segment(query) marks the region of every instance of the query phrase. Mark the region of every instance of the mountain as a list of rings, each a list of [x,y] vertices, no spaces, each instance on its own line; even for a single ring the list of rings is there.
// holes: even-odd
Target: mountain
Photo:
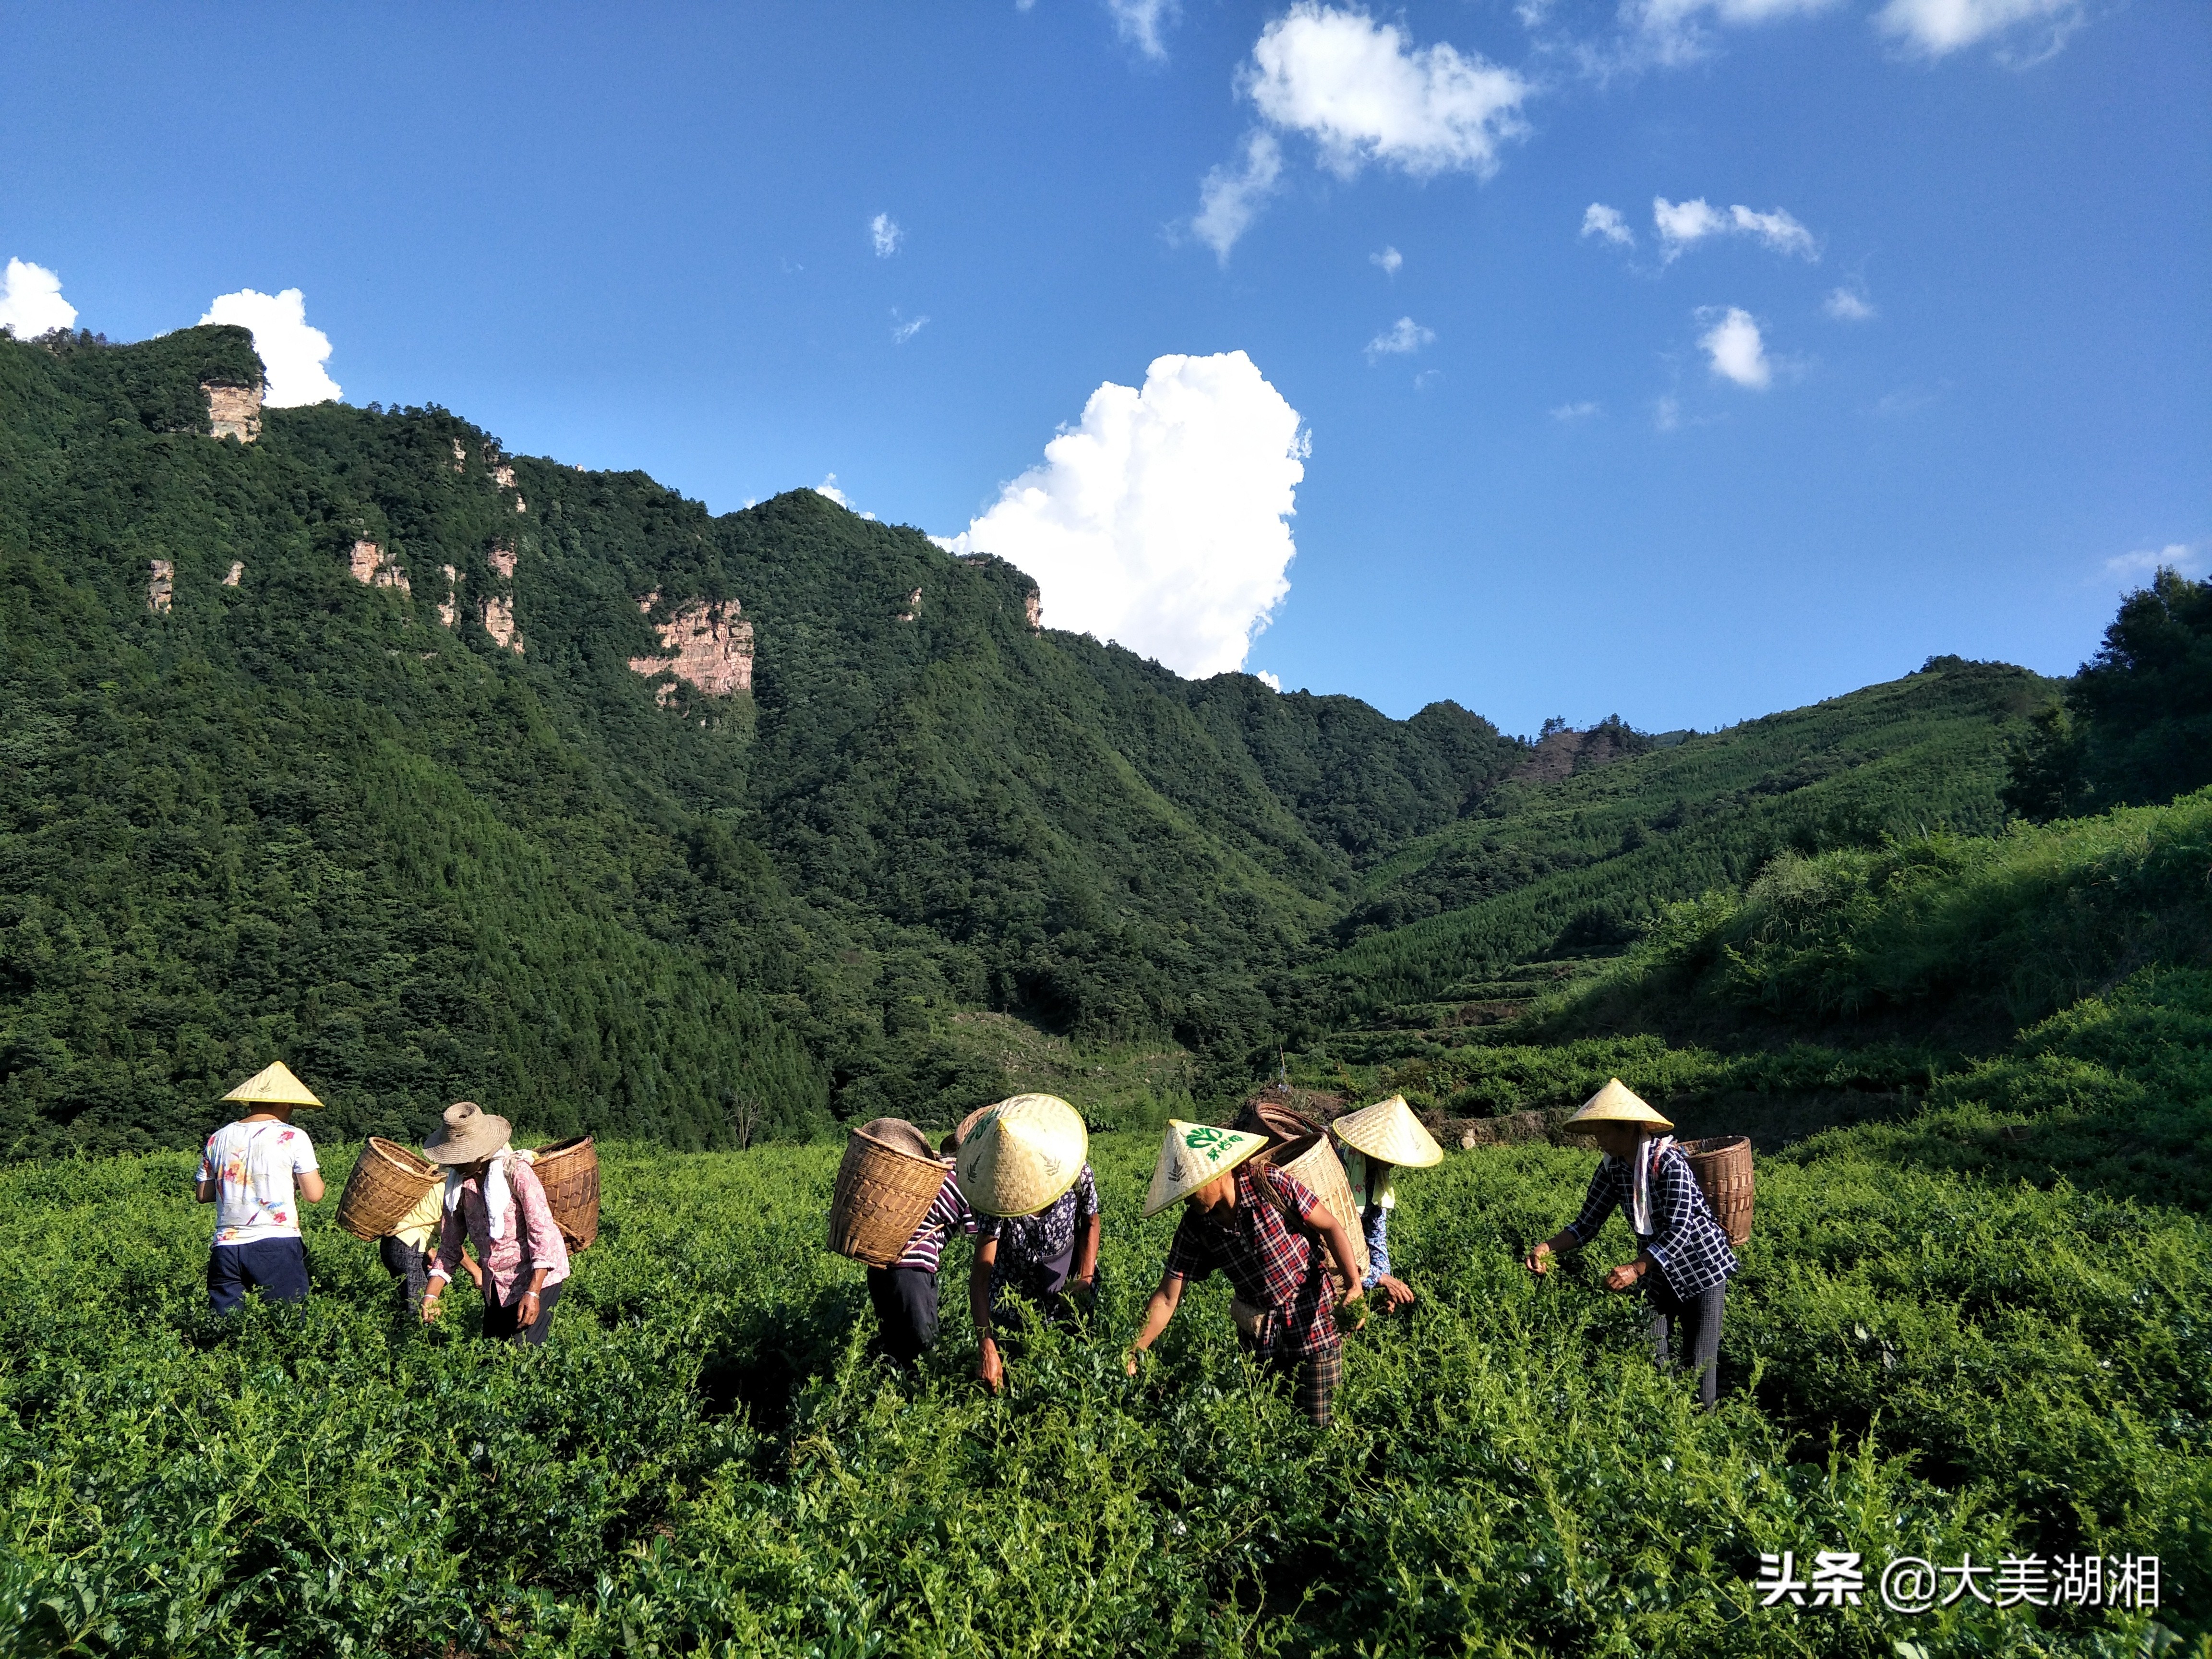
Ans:
[[[262,408],[249,336],[216,326],[125,347],[67,335],[0,350],[0,1151],[185,1145],[224,1085],[281,1053],[329,1097],[334,1133],[416,1134],[436,1104],[469,1095],[548,1134],[587,1127],[702,1147],[807,1134],[852,1114],[939,1118],[1006,1080],[975,1020],[989,1011],[1083,1044],[1181,1044],[1201,1097],[1230,1094],[1291,1027],[1451,990],[1471,975],[1562,951],[1611,950],[1658,900],[1746,876],[1773,849],[1853,844],[1908,822],[1993,824],[2005,733],[2051,693],[2022,671],[1945,661],[1897,684],[1718,735],[1523,744],[1449,702],[1398,722],[1351,697],[1279,695],[1243,674],[1188,682],[1115,646],[1036,627],[1035,586],[999,560],[953,558],[915,531],[866,521],[807,489],[719,518],[638,473],[594,473],[521,456],[442,409]]]

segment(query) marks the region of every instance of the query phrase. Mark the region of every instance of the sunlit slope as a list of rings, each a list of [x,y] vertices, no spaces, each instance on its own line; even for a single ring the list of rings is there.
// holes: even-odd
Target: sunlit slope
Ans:
[[[1620,762],[1549,785],[1506,784],[1466,820],[1401,850],[1367,878],[1344,927],[1351,942],[1316,975],[1326,1006],[1352,1015],[1389,1005],[1436,1000],[1524,962],[1565,954],[1619,951],[1668,903],[1748,881],[1776,854],[1792,848],[1812,851],[1935,830],[1985,833],[1999,827],[2006,751],[2027,714],[2050,699],[2051,684],[2019,668],[1938,658],[1921,672]]]

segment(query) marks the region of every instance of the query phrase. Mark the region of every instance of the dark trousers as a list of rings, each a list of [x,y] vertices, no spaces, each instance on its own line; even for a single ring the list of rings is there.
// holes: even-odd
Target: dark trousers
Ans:
[[[428,1288],[428,1258],[425,1252],[417,1249],[395,1237],[388,1236],[380,1240],[380,1255],[382,1264],[395,1280],[403,1281],[402,1291],[405,1312],[418,1311]]]
[[[1651,1328],[1656,1360],[1662,1369],[1671,1369],[1670,1327],[1680,1324],[1683,1360],[1698,1368],[1700,1401],[1708,1411],[1716,1404],[1717,1384],[1717,1352],[1721,1336],[1726,1285],[1725,1279],[1692,1297],[1678,1298],[1666,1283],[1663,1273],[1656,1273],[1650,1288],[1653,1316]]]
[[[489,1339],[514,1340],[523,1346],[542,1346],[547,1338],[554,1312],[566,1280],[547,1285],[539,1294],[540,1309],[537,1319],[526,1328],[520,1323],[520,1309],[528,1285],[528,1273],[520,1274],[511,1287],[509,1300],[502,1304],[493,1299],[489,1274],[486,1274],[483,1334]]]
[[[898,1365],[910,1365],[935,1341],[939,1328],[938,1274],[918,1268],[894,1267],[887,1268],[869,1267],[866,1277],[870,1297],[879,1323],[878,1344],[883,1353]]]
[[[290,1303],[304,1300],[309,1291],[303,1239],[288,1237],[242,1244],[216,1245],[211,1249],[206,1279],[211,1310],[222,1315],[239,1307],[248,1290],[258,1288],[270,1303]]]

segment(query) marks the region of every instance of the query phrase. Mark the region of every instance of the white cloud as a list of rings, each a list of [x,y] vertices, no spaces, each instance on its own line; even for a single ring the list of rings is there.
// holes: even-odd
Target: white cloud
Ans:
[[[1225,264],[1230,251],[1256,217],[1261,204],[1276,190],[1281,170],[1280,148],[1272,134],[1257,129],[1246,137],[1242,165],[1233,168],[1223,164],[1210,169],[1201,184],[1200,210],[1192,222],[1192,230]]]
[[[1161,39],[1162,27],[1174,23],[1181,9],[1177,0],[1105,0],[1108,10],[1113,17],[1120,37],[1154,59],[1164,60],[1168,55]]]
[[[2080,0],[1889,0],[1875,19],[1878,27],[1911,50],[1934,58],[1993,38],[2032,31],[2037,38],[2037,47],[2027,56],[2039,58],[2057,50],[2084,18]]]
[[[1584,237],[1595,235],[1618,246],[1634,246],[1635,237],[1619,210],[1603,204],[1592,203],[1586,209],[1580,234]]]
[[[1663,260],[1670,262],[1692,245],[1711,235],[1749,234],[1775,252],[1818,260],[1817,242],[1808,228],[1784,209],[1763,214],[1739,204],[1723,211],[1698,198],[1677,204],[1655,196],[1653,210],[1654,223],[1661,241]],[[1586,214],[1585,234],[1589,234],[1589,218]]]
[[[1663,395],[1657,399],[1654,406],[1654,428],[1662,433],[1675,431],[1681,423],[1680,406],[1678,399],[1671,395]]]
[[[838,486],[836,475],[830,471],[821,484],[813,487],[815,491],[866,520],[875,520],[877,514],[858,509],[845,492]]]
[[[2206,547],[2173,542],[2158,549],[2141,550],[2106,559],[2103,565],[2107,574],[2133,582],[2144,581],[2161,568],[2171,567],[2185,575],[2195,575],[2206,563]]]
[[[1753,317],[1741,307],[1729,307],[1698,343],[1708,354],[1712,374],[1751,389],[1764,389],[1771,382],[1772,367],[1765,354],[1760,331]]]
[[[1682,63],[1702,56],[1705,49],[1705,25],[1710,22],[1734,26],[1750,26],[1815,14],[1835,3],[1837,0],[1632,0],[1622,9],[1641,38],[1644,52],[1662,63]]]
[[[1433,331],[1417,324],[1410,316],[1403,316],[1389,329],[1371,339],[1365,349],[1370,362],[1382,356],[1411,354],[1434,342],[1436,337]]]
[[[927,314],[902,321],[897,320],[899,314],[895,307],[892,313],[896,323],[890,333],[895,344],[903,345],[927,325],[931,319]]]
[[[1856,322],[1869,320],[1878,314],[1875,308],[1859,289],[1844,285],[1832,290],[1825,299],[1824,308],[1829,317],[1840,321]]]
[[[326,334],[305,322],[303,290],[294,287],[270,295],[250,289],[216,297],[199,324],[228,324],[249,328],[265,372],[265,405],[274,408],[301,406],[339,398],[342,390],[324,368],[333,348]]]
[[[1279,676],[1268,671],[1261,670],[1255,672],[1255,677],[1272,690],[1279,694],[1282,692],[1283,687]]]
[[[878,213],[868,222],[874,254],[880,258],[889,258],[898,251],[904,236],[903,229],[885,213]]]
[[[27,341],[57,330],[73,327],[77,313],[76,309],[62,298],[60,279],[54,270],[11,257],[0,277],[0,328],[11,331],[17,339]]]
[[[1269,123],[1279,129],[1305,133],[1316,143],[1323,165],[1348,179],[1369,161],[1394,167],[1417,178],[1462,170],[1486,176],[1496,169],[1498,144],[1525,130],[1517,110],[1533,88],[1514,71],[1443,43],[1416,48],[1404,27],[1313,0],[1297,0],[1288,13],[1264,27],[1242,78],[1242,88]]]
[[[1370,262],[1393,277],[1403,267],[1403,255],[1393,246],[1387,246],[1381,252],[1369,255]]]
[[[1553,419],[1565,422],[1571,422],[1592,417],[1602,412],[1601,405],[1595,402],[1586,401],[1565,404],[1553,408],[1549,412]]]
[[[1284,573],[1295,551],[1288,522],[1310,446],[1295,412],[1243,351],[1206,356],[1163,356],[1152,362],[1141,391],[1109,382],[1092,393],[1079,422],[1048,443],[1043,462],[1004,487],[998,501],[951,544],[955,552],[994,552],[1039,581],[1047,624],[1115,640],[1191,678],[1237,670],[1290,586]]]

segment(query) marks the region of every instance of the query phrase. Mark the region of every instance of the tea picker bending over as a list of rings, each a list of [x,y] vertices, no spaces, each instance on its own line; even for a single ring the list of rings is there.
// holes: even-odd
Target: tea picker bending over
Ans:
[[[955,1170],[961,1192],[978,1213],[977,1240],[970,1270],[970,1310],[979,1337],[979,1378],[995,1392],[1005,1372],[994,1326],[1009,1291],[1027,1298],[1050,1323],[1068,1324],[1093,1300],[1103,1224],[1096,1180],[1087,1159],[1087,1127],[1075,1109],[1054,1096],[1030,1094],[1000,1102],[975,1120],[959,1143]]]
[[[428,1291],[429,1265],[435,1256],[445,1212],[446,1185],[441,1180],[428,1187],[412,1209],[379,1242],[380,1261],[399,1287],[406,1314],[417,1312]],[[483,1273],[476,1261],[464,1254],[459,1264],[480,1287]]]
[[[1172,1238],[1159,1285],[1148,1302],[1146,1319],[1125,1363],[1130,1375],[1177,1311],[1184,1285],[1222,1271],[1233,1288],[1232,1312],[1242,1347],[1260,1363],[1291,1380],[1296,1403],[1317,1425],[1327,1426],[1343,1365],[1333,1288],[1320,1244],[1324,1243],[1348,1285],[1345,1307],[1364,1296],[1352,1271],[1357,1259],[1348,1229],[1307,1186],[1267,1162],[1266,1136],[1171,1120],[1146,1203],[1146,1218],[1179,1201],[1188,1203]]]
[[[1604,1281],[1610,1291],[1626,1291],[1643,1282],[1653,1308],[1652,1335],[1658,1364],[1669,1367],[1670,1324],[1681,1326],[1683,1357],[1698,1368],[1700,1399],[1708,1410],[1717,1401],[1718,1351],[1727,1281],[1740,1266],[1696,1179],[1695,1173],[1671,1133],[1674,1125],[1614,1078],[1584,1105],[1565,1126],[1589,1133],[1607,1155],[1591,1179],[1581,1214],[1555,1237],[1536,1246],[1525,1259],[1528,1270],[1541,1274],[1553,1253],[1583,1249],[1593,1239],[1616,1206],[1624,1211],[1640,1248],[1634,1260],[1613,1268]]]
[[[569,1265],[567,1247],[527,1154],[515,1152],[510,1145],[511,1126],[505,1119],[483,1112],[475,1103],[461,1102],[445,1109],[442,1129],[423,1147],[429,1158],[448,1167],[439,1249],[421,1309],[425,1323],[436,1320],[444,1289],[462,1261],[464,1243],[473,1241],[480,1263],[484,1336],[538,1346],[544,1342]]]
[[[198,1202],[216,1204],[216,1223],[206,1277],[210,1308],[218,1314],[234,1311],[251,1288],[274,1303],[302,1301],[308,1293],[307,1264],[296,1197],[319,1203],[325,1190],[309,1136],[289,1121],[297,1108],[320,1109],[322,1103],[279,1060],[232,1091],[223,1099],[252,1106],[244,1116],[217,1129],[205,1144],[194,1188]]]
[[[1344,1161],[1346,1181],[1360,1218],[1370,1264],[1363,1288],[1382,1291],[1384,1310],[1414,1301],[1412,1288],[1392,1274],[1387,1234],[1389,1218],[1396,1204],[1395,1176],[1400,1168],[1429,1168],[1443,1162],[1443,1152],[1401,1096],[1395,1096],[1336,1120],[1330,1128],[1346,1150]]]

